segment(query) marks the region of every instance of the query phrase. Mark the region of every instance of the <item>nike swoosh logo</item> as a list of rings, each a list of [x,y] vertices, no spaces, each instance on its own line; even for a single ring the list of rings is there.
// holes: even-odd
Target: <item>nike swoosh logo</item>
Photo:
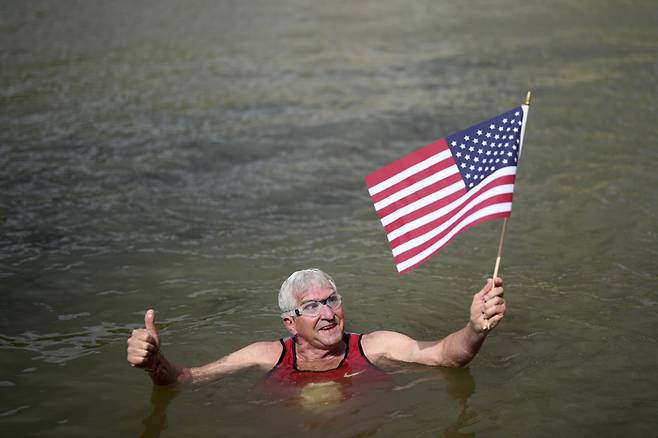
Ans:
[[[366,370],[362,370],[354,373],[345,373],[344,376],[346,378],[352,377],[362,373]]]

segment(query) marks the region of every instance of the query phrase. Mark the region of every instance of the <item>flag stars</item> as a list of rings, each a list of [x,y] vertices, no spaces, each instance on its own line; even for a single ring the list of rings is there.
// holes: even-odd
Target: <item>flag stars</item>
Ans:
[[[487,122],[462,131],[446,139],[456,164],[460,171],[466,185],[469,190],[488,178],[491,174],[504,167],[516,165],[517,155],[520,149],[520,140],[518,139],[522,124],[512,111],[492,119]]]

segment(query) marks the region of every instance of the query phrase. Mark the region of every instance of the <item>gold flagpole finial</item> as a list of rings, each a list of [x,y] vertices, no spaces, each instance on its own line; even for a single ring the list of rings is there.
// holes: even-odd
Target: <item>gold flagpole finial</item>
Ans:
[[[526,105],[530,105],[531,101],[531,91],[528,91],[526,96],[524,104]]]

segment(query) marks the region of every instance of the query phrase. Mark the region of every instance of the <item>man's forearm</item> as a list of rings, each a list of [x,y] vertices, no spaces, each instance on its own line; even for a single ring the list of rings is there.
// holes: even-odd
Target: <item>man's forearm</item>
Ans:
[[[155,361],[155,365],[150,368],[145,368],[154,384],[159,385],[169,385],[181,383],[186,383],[192,380],[191,375],[188,369],[177,366],[171,362],[158,351]]]
[[[456,367],[464,367],[471,361],[478,352],[487,336],[487,331],[478,332],[469,322],[464,328],[447,336],[443,341],[443,358],[447,366]]]

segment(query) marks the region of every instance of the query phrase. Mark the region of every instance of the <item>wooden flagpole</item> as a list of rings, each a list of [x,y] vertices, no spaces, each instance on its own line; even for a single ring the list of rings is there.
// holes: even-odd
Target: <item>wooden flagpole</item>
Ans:
[[[493,275],[492,280],[495,287],[495,279],[498,275],[502,255],[502,251],[507,229],[508,217],[505,217],[503,222],[497,253]],[[531,91],[528,91],[525,100],[524,104],[529,106],[531,101]],[[485,330],[490,330],[489,320],[485,317]]]

